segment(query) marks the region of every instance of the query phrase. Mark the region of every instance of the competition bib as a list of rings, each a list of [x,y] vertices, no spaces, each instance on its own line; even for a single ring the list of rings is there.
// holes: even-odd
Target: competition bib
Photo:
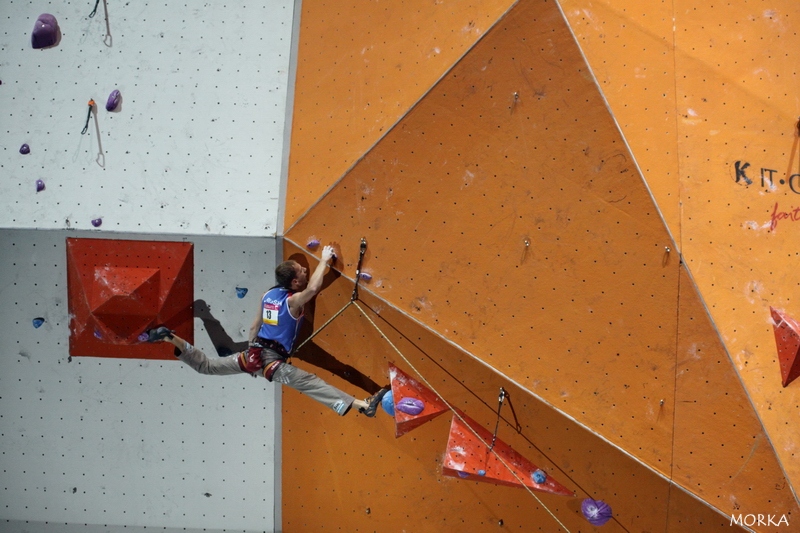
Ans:
[[[266,324],[277,326],[278,324],[278,317],[280,306],[275,304],[267,303],[263,306],[262,320]]]

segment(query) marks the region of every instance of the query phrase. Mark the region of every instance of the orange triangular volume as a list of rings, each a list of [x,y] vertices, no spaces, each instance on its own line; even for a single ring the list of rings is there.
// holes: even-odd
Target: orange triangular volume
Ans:
[[[800,375],[800,323],[792,318],[771,307],[770,308],[773,320],[773,325],[780,365],[783,387],[787,386]]]
[[[395,409],[396,437],[399,437],[433,419],[449,409],[447,405],[434,393],[389,362],[389,373],[393,398]],[[423,410],[418,414],[414,415],[406,413],[397,408],[399,401],[409,398],[421,401],[424,406]]]
[[[520,487],[524,485],[537,491],[574,497],[574,493],[556,481],[501,440],[497,438],[491,451],[492,434],[475,421],[458,411],[464,422],[457,416],[453,416],[446,453],[443,464],[443,475],[506,486]],[[475,433],[486,443],[481,442]],[[499,461],[498,456],[502,458],[503,462]]]

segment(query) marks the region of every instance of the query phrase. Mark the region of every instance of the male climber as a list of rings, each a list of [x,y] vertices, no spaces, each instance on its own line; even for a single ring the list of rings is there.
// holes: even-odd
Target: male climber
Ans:
[[[325,246],[322,251],[321,260],[309,279],[307,275],[307,269],[294,261],[285,261],[276,267],[275,273],[277,285],[266,292],[263,296],[257,317],[250,329],[248,350],[222,358],[210,359],[203,353],[164,326],[148,331],[148,342],[171,342],[176,348],[176,356],[199,373],[210,375],[253,374],[259,373],[269,380],[287,385],[307,395],[343,416],[354,406],[367,417],[374,417],[378,406],[390,387],[384,387],[375,395],[363,400],[359,400],[331,385],[316,376],[285,362],[292,351],[303,317],[304,307],[322,288],[323,278],[334,252],[332,246]]]

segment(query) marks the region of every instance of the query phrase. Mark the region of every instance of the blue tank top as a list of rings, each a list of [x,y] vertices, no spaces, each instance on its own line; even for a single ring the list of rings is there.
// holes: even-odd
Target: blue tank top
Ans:
[[[303,315],[297,318],[292,317],[289,308],[288,299],[293,293],[283,287],[276,287],[269,290],[262,298],[262,324],[259,330],[258,336],[269,340],[277,341],[285,348],[287,353],[291,353],[299,329],[303,319]]]

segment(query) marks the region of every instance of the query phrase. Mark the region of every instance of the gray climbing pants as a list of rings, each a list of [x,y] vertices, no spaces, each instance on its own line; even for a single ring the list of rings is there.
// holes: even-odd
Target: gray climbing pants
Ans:
[[[327,383],[317,376],[285,362],[281,356],[272,350],[265,348],[261,352],[261,368],[269,368],[271,371],[267,377],[274,381],[295,389],[328,407],[341,416],[346,414],[354,401],[354,397]],[[186,349],[177,357],[200,374],[221,376],[247,373],[253,375],[264,374],[260,372],[251,373],[241,367],[246,364],[248,352],[244,352],[224,357],[210,359],[201,351],[187,343]]]

